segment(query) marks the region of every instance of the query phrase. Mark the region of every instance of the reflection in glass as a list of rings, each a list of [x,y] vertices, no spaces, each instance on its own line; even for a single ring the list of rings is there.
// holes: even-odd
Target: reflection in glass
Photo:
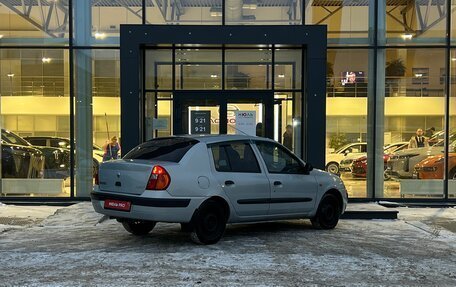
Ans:
[[[226,62],[225,71],[225,75],[226,79],[225,84],[225,89],[270,89],[271,85],[271,77],[272,51],[269,49],[226,49],[225,64]]]
[[[346,186],[350,197],[366,197],[367,159],[367,126],[368,68],[368,50],[328,50],[327,59],[327,106],[326,111],[327,115],[326,128],[326,171],[340,175]],[[358,160],[362,163],[357,169],[352,166]],[[347,75],[356,75],[352,78],[347,81]]]
[[[403,198],[418,197],[443,197],[443,177],[438,177],[433,164],[443,156],[444,145],[443,138],[444,133],[445,81],[442,77],[442,70],[445,66],[445,53],[443,49],[390,49],[386,51],[385,68],[385,80],[384,145],[400,142],[404,142],[408,145],[401,150],[390,153],[385,153],[385,172],[384,197],[399,197]]]
[[[176,63],[175,62],[176,76],[176,89],[184,89],[188,90],[195,89],[221,89],[222,67],[221,69],[222,55],[222,50],[196,49],[177,49],[175,53]]]
[[[60,49],[47,50],[37,49],[2,49],[0,53],[0,86],[2,119],[1,124],[1,168],[2,184],[0,194],[6,196],[43,196],[66,197],[70,195],[70,151],[67,144],[59,145],[61,141],[68,141],[69,135],[69,116],[68,61],[68,51]]]

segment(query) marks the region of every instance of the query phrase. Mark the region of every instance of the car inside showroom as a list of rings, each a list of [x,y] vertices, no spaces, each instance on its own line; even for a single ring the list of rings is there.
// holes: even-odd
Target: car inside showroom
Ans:
[[[140,142],[154,138],[183,134],[243,134],[268,137],[282,144],[306,161],[341,177],[345,184],[350,200],[368,201],[377,200],[439,202],[456,201],[456,94],[455,5],[450,1],[427,1],[225,0],[166,1],[144,0],[38,0],[34,1],[0,0],[0,54],[1,198],[7,200],[71,200],[88,198],[99,166],[114,145],[119,158]],[[322,56],[312,57],[314,51],[323,51]],[[110,140],[118,138],[118,146]]]

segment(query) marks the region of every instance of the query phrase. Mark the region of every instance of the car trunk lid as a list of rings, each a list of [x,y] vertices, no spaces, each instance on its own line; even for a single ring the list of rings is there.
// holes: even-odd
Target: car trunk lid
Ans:
[[[145,191],[147,184],[153,168],[156,165],[160,165],[164,167],[169,164],[167,162],[163,162],[142,160],[114,160],[116,161],[105,162],[100,165],[99,176],[99,187],[100,191],[105,191],[139,195]]]

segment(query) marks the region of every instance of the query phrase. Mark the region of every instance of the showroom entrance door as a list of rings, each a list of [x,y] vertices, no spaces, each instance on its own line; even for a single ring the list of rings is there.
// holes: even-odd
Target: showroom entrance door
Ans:
[[[175,91],[173,95],[174,99],[173,112],[173,130],[175,135],[184,134],[235,134],[264,136],[273,139],[274,95],[272,91],[212,91],[204,90],[202,91]]]

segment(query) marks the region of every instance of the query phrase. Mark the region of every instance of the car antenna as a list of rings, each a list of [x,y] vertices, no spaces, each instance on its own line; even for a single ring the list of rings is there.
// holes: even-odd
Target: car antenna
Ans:
[[[238,131],[247,136],[251,136],[250,135],[241,130],[237,128],[233,125],[227,124],[229,126],[233,128],[237,131]]]

